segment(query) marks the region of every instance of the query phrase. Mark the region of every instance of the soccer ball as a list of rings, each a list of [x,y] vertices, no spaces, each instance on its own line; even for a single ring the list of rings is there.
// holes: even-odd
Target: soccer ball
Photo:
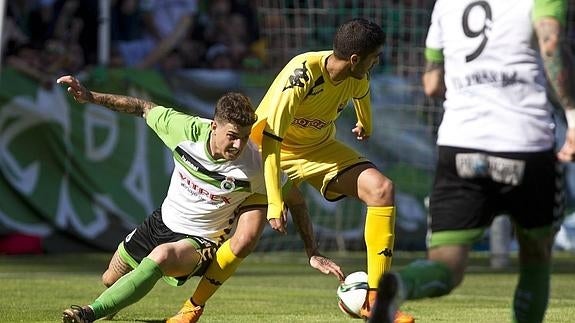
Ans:
[[[346,277],[343,283],[339,285],[337,290],[338,304],[339,307],[342,312],[354,318],[360,318],[360,311],[365,301],[367,293],[369,288],[368,283],[368,277],[366,272],[359,271],[350,274]]]

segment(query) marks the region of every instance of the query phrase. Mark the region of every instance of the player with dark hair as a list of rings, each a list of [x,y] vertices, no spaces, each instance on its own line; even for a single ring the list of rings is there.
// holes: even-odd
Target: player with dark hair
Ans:
[[[368,318],[375,298],[377,284],[382,274],[390,269],[393,252],[395,211],[394,200],[394,184],[386,177],[365,157],[350,147],[335,139],[335,121],[351,99],[355,108],[358,121],[352,131],[359,141],[365,141],[371,134],[371,114],[369,70],[378,63],[384,43],[385,35],[380,26],[364,19],[353,19],[340,26],[333,39],[333,50],[303,53],[293,58],[276,77],[256,111],[258,119],[252,131],[252,138],[261,145],[268,200],[267,217],[273,229],[281,232],[285,231],[282,213],[284,199],[280,178],[282,170],[287,173],[289,181],[283,190],[289,193],[289,184],[297,187],[304,181],[316,188],[330,202],[349,196],[358,198],[368,206],[365,227],[365,240],[367,247],[367,269],[370,289],[361,313],[363,318]],[[399,314],[397,322],[412,322],[413,318]]]
[[[509,214],[514,223],[519,247],[519,275],[512,306],[513,322],[543,322],[548,302],[552,246],[563,212],[562,172],[558,161],[573,161],[575,154],[575,87],[574,68],[562,30],[565,24],[567,0],[525,0],[521,1],[471,0],[452,1],[438,0],[435,4],[426,43],[427,64],[423,79],[425,94],[435,96],[445,96],[443,118],[438,135],[438,160],[435,179],[430,199],[431,235],[428,244],[427,260],[416,261],[396,273],[386,273],[380,281],[378,297],[371,323],[391,322],[396,309],[402,301],[447,295],[462,282],[471,246],[480,238],[495,216],[502,213]],[[565,111],[568,126],[564,146],[555,154],[553,109],[546,92],[548,83]]]
[[[166,281],[175,286],[183,284],[190,276],[206,276],[216,253],[233,253],[233,248],[251,250],[255,245],[265,224],[265,211],[266,205],[265,188],[258,148],[248,140],[251,128],[256,119],[250,100],[241,93],[229,93],[221,97],[217,102],[213,121],[192,116],[138,98],[89,91],[76,79],[70,76],[63,76],[57,81],[68,86],[68,92],[80,103],[88,102],[104,106],[112,110],[145,117],[147,123],[172,151],[175,164],[168,192],[161,206],[121,242],[103,277],[104,284],[110,287],[89,305],[72,307],[64,311],[62,321],[79,323],[90,322],[114,313],[144,297],[160,278],[164,277]],[[238,231],[229,239],[229,234],[236,222]]]
[[[217,101],[213,120],[199,118],[137,98],[89,91],[71,76],[63,76],[57,81],[68,86],[68,92],[80,103],[88,102],[104,106],[112,110],[145,117],[147,123],[172,151],[175,165],[169,189],[162,205],[121,242],[102,278],[108,289],[90,305],[72,307],[64,311],[63,322],[90,322],[115,313],[145,296],[162,276],[169,285],[180,286],[191,276],[202,276],[193,296],[186,301],[181,311],[167,322],[196,322],[202,314],[205,303],[235,271],[241,262],[255,247],[265,225],[265,210],[267,205],[260,153],[256,145],[248,141],[251,128],[256,119],[251,102],[244,94],[228,92]],[[310,224],[299,220],[299,211],[295,206],[302,197],[294,193],[292,216],[307,249],[316,247]],[[342,279],[343,273],[334,262],[315,251],[310,257],[312,267]],[[229,236],[235,226],[233,236]]]

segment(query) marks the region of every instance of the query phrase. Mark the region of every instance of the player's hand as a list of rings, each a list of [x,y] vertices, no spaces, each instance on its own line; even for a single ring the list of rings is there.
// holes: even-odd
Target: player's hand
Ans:
[[[557,157],[560,161],[565,162],[571,162],[575,160],[575,128],[569,128],[571,129],[567,129],[566,134],[565,142],[560,150],[557,154]]]
[[[68,86],[67,90],[74,98],[77,102],[82,103],[90,102],[92,96],[91,92],[84,87],[79,81],[79,80],[72,76],[68,75],[58,78],[56,82],[59,84],[64,84]]]
[[[341,269],[339,265],[337,265],[334,261],[329,258],[325,257],[318,253],[310,257],[309,262],[312,267],[325,274],[333,274],[340,282],[344,282],[345,276]]]
[[[281,214],[279,218],[273,218],[268,220],[270,225],[272,229],[282,234],[287,234],[287,213],[288,211],[286,206],[284,204]]]
[[[366,140],[370,137],[367,135],[366,136],[365,130],[361,124],[359,123],[357,123],[355,127],[352,129],[352,133],[355,135],[357,140],[362,141]]]

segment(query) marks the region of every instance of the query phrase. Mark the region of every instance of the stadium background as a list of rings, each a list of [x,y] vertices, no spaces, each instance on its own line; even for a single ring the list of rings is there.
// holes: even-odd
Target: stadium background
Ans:
[[[63,89],[33,78],[7,63],[4,56],[0,78],[0,253],[50,253],[75,251],[114,250],[118,242],[161,202],[166,190],[172,164],[169,153],[141,119],[120,115],[92,105],[80,105],[69,99]],[[396,185],[398,210],[396,245],[397,250],[422,250],[425,245],[426,210],[424,202],[431,184],[435,154],[435,134],[441,115],[441,102],[426,99],[421,89],[424,41],[433,4],[432,0],[409,0],[360,1],[356,0],[275,1],[259,0],[250,2],[258,28],[258,38],[252,45],[253,54],[237,69],[187,68],[167,72],[156,69],[135,69],[119,66],[88,65],[76,73],[93,90],[147,97],[158,103],[176,107],[209,118],[215,100],[222,92],[243,91],[257,104],[276,73],[294,55],[304,51],[330,49],[334,28],[351,17],[364,17],[380,23],[386,31],[388,39],[380,64],[372,73],[372,99],[375,133],[367,145],[356,143],[350,132],[355,119],[352,107],[346,109],[338,122],[338,138],[363,151]],[[325,202],[317,193],[304,186],[321,250],[356,250],[364,248],[362,204],[349,199],[334,203]],[[288,236],[280,236],[267,228],[258,247],[260,251],[285,250],[301,250],[301,243],[291,223]],[[575,49],[575,9],[570,3],[566,32]],[[575,181],[568,166],[569,201],[573,200]],[[206,10],[209,1],[200,1],[200,10]],[[96,1],[85,1],[82,5],[94,4]],[[53,80],[60,75],[47,75]]]

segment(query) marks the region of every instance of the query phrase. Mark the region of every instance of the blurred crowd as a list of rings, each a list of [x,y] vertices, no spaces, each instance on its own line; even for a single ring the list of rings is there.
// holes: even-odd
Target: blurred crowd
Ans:
[[[147,69],[154,68],[164,72],[185,68],[231,69],[258,69],[265,61],[265,44],[261,38],[253,1],[227,0],[110,0],[110,53],[107,65],[111,67],[129,67]],[[89,66],[98,65],[98,44],[99,0],[7,0],[2,37],[2,64],[12,67],[32,77],[48,87],[52,84],[55,75],[79,72]]]
[[[281,66],[291,57],[302,51],[331,48],[331,35],[335,27],[351,16],[367,16],[381,23],[389,36],[381,65],[384,71],[403,76],[419,75],[423,62],[422,56],[425,34],[434,0],[286,0],[282,1],[262,0],[108,0],[110,4],[110,55],[106,64],[111,67],[153,68],[165,73],[186,68],[259,70]],[[55,75],[75,73],[98,64],[98,48],[99,0],[6,0],[6,13],[2,34],[2,64],[13,67],[37,80],[46,86],[51,86]],[[568,15],[567,34],[575,51],[575,6],[570,5]]]

